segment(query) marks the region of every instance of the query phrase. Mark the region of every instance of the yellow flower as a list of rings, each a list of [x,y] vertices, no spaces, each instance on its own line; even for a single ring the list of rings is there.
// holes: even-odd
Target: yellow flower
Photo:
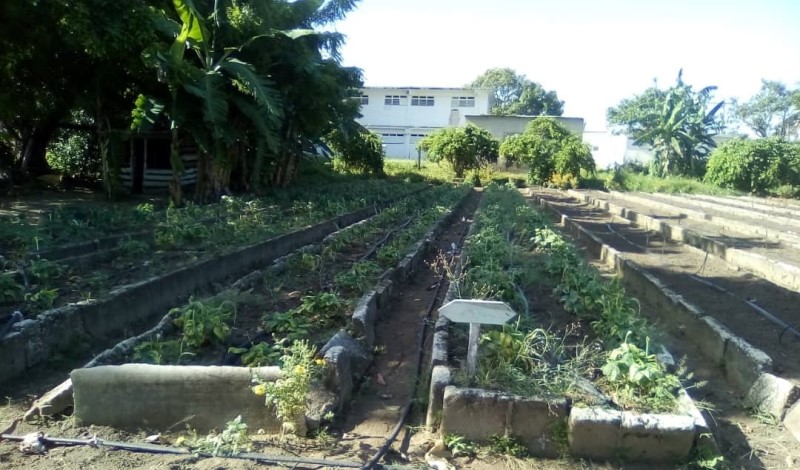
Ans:
[[[263,396],[265,395],[267,390],[265,384],[259,384],[252,387],[251,388],[254,394],[255,394],[259,396]]]
[[[314,361],[317,366],[324,366],[325,364],[325,363],[324,359],[319,358]]]
[[[302,375],[305,374],[306,370],[302,365],[297,365],[293,370],[293,372],[298,375]]]

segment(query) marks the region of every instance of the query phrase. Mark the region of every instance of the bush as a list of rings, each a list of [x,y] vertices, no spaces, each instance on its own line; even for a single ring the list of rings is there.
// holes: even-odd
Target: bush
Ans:
[[[568,129],[554,120],[547,118],[536,118],[528,124],[523,134],[513,135],[506,138],[500,147],[500,155],[506,164],[526,164],[529,168],[529,181],[534,184],[542,185],[549,184],[562,188],[578,187],[581,180],[581,170],[590,175],[596,171],[590,148]]]
[[[418,148],[427,153],[427,159],[432,162],[439,163],[443,161],[450,164],[457,178],[463,178],[467,171],[478,169],[486,165],[497,161],[499,143],[489,132],[474,125],[469,124],[464,127],[455,128],[451,127],[440,129],[428,135],[419,142]]]
[[[380,137],[376,134],[365,129],[360,129],[349,132],[338,130],[331,132],[327,137],[327,142],[335,154],[334,164],[336,168],[367,174],[384,175],[384,159],[385,155]]]
[[[800,144],[791,143],[776,137],[755,140],[737,139],[723,144],[712,153],[707,166],[705,181],[726,188],[762,195],[776,190],[781,186],[800,186]]]

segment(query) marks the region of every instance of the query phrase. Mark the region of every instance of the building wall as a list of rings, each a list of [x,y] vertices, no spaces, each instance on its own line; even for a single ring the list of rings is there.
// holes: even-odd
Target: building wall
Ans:
[[[529,122],[530,122],[538,116],[507,116],[485,115],[467,115],[466,122],[474,124],[487,130],[496,138],[501,141],[507,136],[522,133]],[[550,116],[550,118],[556,120],[578,136],[582,135],[584,131],[584,122],[583,118],[578,118],[554,116]]]
[[[367,87],[361,90],[362,94],[361,117],[357,120],[367,128],[380,135],[387,154],[390,158],[417,159],[417,142],[427,134],[444,127],[466,125],[466,115],[488,113],[490,108],[490,89],[440,88],[398,88],[394,87],[378,88]]]

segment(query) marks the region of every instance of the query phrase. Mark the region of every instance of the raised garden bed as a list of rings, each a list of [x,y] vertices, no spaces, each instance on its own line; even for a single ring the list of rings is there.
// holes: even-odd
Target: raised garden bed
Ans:
[[[152,330],[122,343],[100,355],[85,368],[74,372],[75,416],[87,424],[110,424],[122,427],[159,427],[186,418],[199,429],[221,425],[244,411],[246,415],[252,408],[233,401],[219,402],[214,412],[194,423],[189,416],[201,412],[211,386],[198,387],[198,391],[188,390],[177,381],[154,394],[183,393],[183,405],[176,410],[153,403],[151,407],[136,406],[137,413],[129,413],[131,407],[109,405],[115,402],[150,400],[129,395],[142,380],[147,381],[159,374],[169,374],[170,367],[184,370],[179,366],[96,366],[125,363],[136,357],[166,364],[167,354],[152,355],[159,346],[173,340],[190,353],[171,357],[183,364],[194,362],[208,365],[225,361],[257,366],[281,364],[282,370],[273,370],[259,380],[254,392],[265,392],[300,379],[309,380],[313,369],[319,369],[319,385],[312,386],[310,408],[303,407],[304,421],[316,426],[325,413],[339,411],[348,401],[354,383],[370,363],[375,321],[388,306],[396,286],[412,274],[422,261],[430,240],[448,224],[452,215],[465,200],[468,189],[442,187],[394,208],[372,219],[336,232],[318,246],[312,246],[278,260],[264,272],[253,273],[239,280],[217,300],[220,321],[207,331],[207,341],[194,342],[186,332],[188,305],[172,311]],[[251,420],[268,431],[286,430],[287,412],[280,417],[261,408]],[[307,357],[298,361],[298,354],[281,356],[275,340],[284,340],[283,349],[313,351],[317,345],[324,366]],[[357,283],[348,276],[356,265],[373,262],[379,269],[366,272]],[[312,291],[316,302],[327,293],[327,300],[314,308],[308,304]],[[271,400],[272,411],[280,412],[286,400]],[[109,383],[99,379],[107,370],[117,377]],[[240,338],[250,338],[249,343],[230,349]],[[224,311],[234,307],[236,311],[235,321]],[[306,290],[292,296],[295,284]],[[97,394],[98,383],[104,383],[104,393]],[[237,374],[227,369],[220,369],[221,374]],[[215,301],[202,301],[206,307],[214,305]],[[173,395],[164,402],[176,403]],[[184,369],[188,375],[195,365]],[[288,321],[276,324],[278,318]],[[431,199],[438,202],[431,208]]]
[[[581,457],[679,462],[688,458],[695,449],[700,435],[708,432],[704,420],[682,387],[681,379],[673,373],[671,357],[651,339],[657,336],[638,313],[638,304],[625,293],[616,280],[604,280],[582,260],[575,248],[549,227],[543,215],[535,211],[514,188],[489,187],[467,242],[464,266],[452,282],[449,297],[494,299],[508,302],[520,315],[507,326],[483,329],[476,377],[468,378],[463,371],[466,341],[465,329],[440,317],[434,342],[429,424],[440,423],[440,432],[485,442],[498,436],[517,440],[534,456],[554,457],[567,454]]]
[[[374,214],[380,207],[373,206],[345,214],[315,225],[261,242],[240,248],[226,255],[193,263],[165,274],[114,289],[102,300],[83,301],[41,313],[35,318],[16,323],[9,334],[0,339],[0,355],[9,359],[0,365],[0,380],[11,377],[47,359],[53,354],[60,351],[69,351],[76,347],[76,342],[95,342],[122,331],[184,301],[189,295],[210,284],[223,281],[233,275],[265,264],[300,247],[317,242],[340,227],[350,225]],[[71,331],[72,335],[63,335],[62,331]]]

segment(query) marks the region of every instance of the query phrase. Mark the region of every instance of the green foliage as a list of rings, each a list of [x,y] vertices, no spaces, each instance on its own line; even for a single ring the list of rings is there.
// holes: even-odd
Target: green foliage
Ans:
[[[31,260],[28,270],[34,280],[43,286],[48,286],[52,280],[62,277],[66,271],[66,266],[59,263],[44,259],[40,260]]]
[[[257,382],[253,389],[254,393],[265,396],[266,405],[273,407],[277,416],[283,423],[283,431],[295,433],[301,435],[305,433],[305,420],[306,398],[312,381],[318,374],[320,363],[314,360],[315,350],[305,341],[295,341],[285,352],[281,359],[282,377],[273,382],[266,382],[257,377],[253,379]]]
[[[443,439],[444,444],[450,451],[453,457],[473,457],[477,454],[478,446],[474,443],[463,436],[454,434],[446,434]]]
[[[283,348],[282,343],[277,342],[272,344],[264,342],[253,345],[249,348],[241,348],[229,347],[228,353],[241,355],[242,364],[248,367],[259,367],[278,364],[283,352]]]
[[[381,140],[377,134],[362,128],[358,128],[349,132],[337,129],[328,134],[326,141],[335,153],[335,166],[351,171],[367,174],[384,175],[383,169],[385,156]]]
[[[145,241],[130,239],[129,239],[119,241],[117,248],[122,256],[133,258],[140,257],[146,254],[150,251],[150,247]]]
[[[792,187],[800,187],[800,144],[788,142],[777,137],[752,140],[738,139],[727,142],[714,151],[709,160],[705,177],[705,181],[727,188],[763,195],[785,185]]]
[[[762,80],[762,86],[760,91],[748,101],[735,107],[735,115],[759,137],[777,136],[785,139],[800,122],[800,90],[788,90],[785,84],[776,81]]]
[[[220,456],[235,456],[241,452],[250,450],[250,440],[248,434],[248,427],[242,420],[241,416],[237,416],[234,420],[227,422],[224,430],[220,434],[212,433],[201,438],[195,435],[189,439],[182,440],[182,443],[196,453],[210,455],[215,457]]]
[[[555,91],[545,91],[542,86],[509,68],[493,68],[488,70],[474,80],[469,86],[476,88],[491,88],[493,96],[493,106],[491,110],[492,114],[501,115],[543,115],[558,116],[562,115],[564,102],[559,100]]]
[[[428,135],[420,141],[418,145],[419,149],[427,153],[427,159],[435,163],[446,162],[451,166],[457,178],[463,178],[466,171],[480,168],[489,163],[497,161],[499,144],[489,132],[474,125],[469,124],[464,127],[449,127],[438,130]]]
[[[647,337],[645,348],[641,349],[626,338],[617,348],[609,352],[605,365],[601,369],[610,387],[615,391],[617,402],[622,405],[629,407],[643,408],[654,412],[672,412],[676,404],[676,393],[681,387],[678,377],[667,372],[655,356],[649,353],[650,341]]]
[[[191,348],[199,348],[212,341],[223,342],[230,335],[230,326],[226,323],[235,318],[236,306],[232,301],[227,300],[221,301],[213,300],[196,300],[192,298],[186,305],[173,309],[169,312],[177,317],[172,322],[182,330],[184,344]]]
[[[609,124],[623,130],[634,139],[637,144],[651,146],[656,154],[651,166],[651,173],[657,176],[678,175],[699,177],[703,174],[704,162],[710,150],[716,146],[713,137],[721,126],[717,120],[716,114],[721,109],[723,101],[710,108],[713,92],[717,87],[706,87],[697,92],[683,82],[681,69],[675,85],[664,91],[654,86],[641,94],[621,101],[617,107],[608,108],[607,117]]]
[[[528,453],[527,447],[516,437],[504,435],[492,435],[489,440],[489,446],[490,452],[496,455],[503,455],[521,458],[526,457]]]
[[[4,273],[0,273],[0,304],[13,302],[20,299],[24,291],[24,286],[16,281],[16,274],[3,272]]]
[[[164,340],[160,334],[150,340],[144,341],[135,346],[132,357],[135,362],[149,363],[158,365],[169,364],[177,364],[180,359],[184,354],[188,354],[183,351],[183,343],[180,339]]]
[[[41,287],[34,293],[29,293],[25,294],[25,301],[31,302],[39,308],[44,310],[52,308],[58,296],[58,289],[52,288]]]
[[[101,179],[102,164],[97,143],[92,131],[82,130],[78,131],[69,129],[62,129],[57,132],[47,151],[47,160],[51,168],[59,173],[84,180],[95,181]],[[90,125],[92,120],[82,110],[72,113],[71,119],[74,124]]]
[[[525,164],[529,169],[529,182],[540,185],[551,184],[561,188],[576,187],[580,184],[581,170],[592,173],[596,170],[590,148],[568,129],[554,120],[547,118],[536,118],[527,125],[523,133],[507,137],[500,147],[500,156],[509,164]]]

